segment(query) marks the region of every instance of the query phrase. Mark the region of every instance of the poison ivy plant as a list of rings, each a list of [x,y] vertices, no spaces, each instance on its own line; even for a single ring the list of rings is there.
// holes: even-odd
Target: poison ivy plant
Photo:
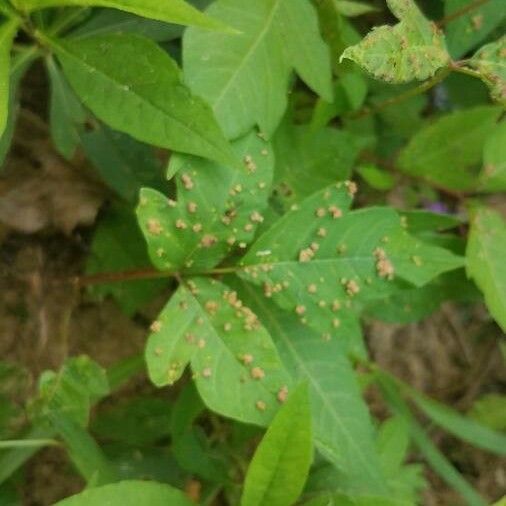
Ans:
[[[117,331],[103,345],[112,355],[130,348],[138,350],[107,370],[87,356],[70,357],[40,375],[35,395],[8,388],[12,379],[0,369],[0,502],[17,501],[16,491],[26,485],[21,468],[41,447],[54,446],[68,454],[69,472],[81,475],[87,490],[56,504],[159,505],[164,504],[409,506],[421,503],[427,464],[471,506],[495,499],[495,491],[475,490],[464,477],[459,440],[501,457],[506,451],[498,383],[480,371],[484,334],[489,344],[506,329],[506,227],[501,213],[506,169],[504,106],[504,17],[499,2],[387,0],[386,5],[342,0],[11,0],[0,0],[0,161],[13,146],[0,186],[0,217],[10,198],[24,203],[16,213],[46,205],[56,214],[51,195],[59,193],[53,164],[93,180],[105,200],[93,227],[72,231],[67,241],[80,253],[68,281],[48,270],[30,277],[30,300],[41,326],[53,321],[40,294],[62,292],[79,312],[109,297],[130,318],[134,336]],[[410,387],[411,356],[402,381],[379,369],[369,356],[371,320],[406,325],[429,317],[444,301],[469,370],[481,375],[479,384],[454,381],[450,398],[465,406],[467,415]],[[26,240],[1,227],[2,257],[11,259],[18,243],[61,243],[52,230]],[[66,351],[79,352],[75,322],[64,314],[60,325]],[[7,266],[6,304],[9,321],[25,311],[11,294],[11,266]],[[431,438],[433,425],[451,435],[451,460]],[[110,358],[89,334],[86,350],[106,363]],[[492,317],[476,323],[471,308],[484,301]],[[110,394],[137,375],[142,376],[116,397]],[[100,313],[101,322],[116,314],[109,304]],[[144,350],[135,336],[150,327]],[[58,343],[43,329],[48,352]],[[47,90],[47,110],[34,105]],[[28,397],[26,421],[19,399]],[[463,332],[451,309],[467,323]],[[44,142],[46,133],[60,157]],[[92,296],[81,302],[80,289]]]

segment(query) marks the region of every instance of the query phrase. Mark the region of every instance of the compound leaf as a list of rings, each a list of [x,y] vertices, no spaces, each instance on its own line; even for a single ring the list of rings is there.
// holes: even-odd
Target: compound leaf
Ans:
[[[319,34],[316,12],[309,1],[303,0],[218,0],[211,5],[207,13],[238,30],[240,35],[231,35],[194,28],[187,31],[183,39],[183,56],[186,79],[193,91],[208,101],[214,109],[217,118],[229,138],[235,138],[247,132],[256,124],[268,135],[272,134],[281,119],[287,104],[287,92],[291,70],[295,69],[305,82],[319,94],[328,100],[332,100],[330,59],[328,50]]]
[[[479,208],[473,216],[466,254],[468,275],[473,279],[484,294],[488,309],[501,328],[506,332],[506,261],[506,224],[500,215],[491,209]]]
[[[76,40],[50,40],[68,80],[82,101],[101,119],[115,129],[124,132],[141,141],[158,146],[210,158],[226,165],[236,165],[228,144],[219,128],[209,107],[200,99],[192,95],[182,82],[181,72],[174,61],[152,41],[135,35],[112,34]]]
[[[279,406],[278,394],[288,388],[290,380],[282,364],[269,334],[252,311],[246,307],[233,291],[223,284],[203,278],[193,278],[187,282],[187,286],[181,286],[152,325],[152,331],[146,349],[146,359],[151,380],[158,386],[170,385],[180,378],[187,364],[191,363],[195,383],[202,398],[208,407],[224,415],[244,422],[265,425],[269,422]]]
[[[269,145],[253,132],[244,138],[235,142],[234,147],[238,159],[242,158],[244,163],[240,171],[190,156],[176,156],[171,159],[171,169],[177,172],[177,202],[151,189],[143,189],[137,211],[140,226],[146,238],[153,265],[162,270],[170,270],[182,268],[200,270],[213,267],[228,254],[238,248],[243,249],[253,238],[256,228],[264,219],[262,213],[266,207],[273,174],[273,156]]]
[[[341,56],[341,60],[346,58],[355,62],[376,78],[393,83],[403,83],[415,80],[424,80],[434,75],[437,70],[447,65],[450,60],[443,35],[436,26],[425,18],[413,0],[387,0],[387,4],[392,12],[400,21],[396,26],[382,26],[374,29],[358,44],[347,48]]]
[[[312,461],[312,442],[310,406],[307,385],[303,384],[292,393],[288,395],[288,399],[276,415],[256,450],[248,469],[245,480],[243,494],[241,498],[241,506],[290,506],[296,502],[303,488]]]

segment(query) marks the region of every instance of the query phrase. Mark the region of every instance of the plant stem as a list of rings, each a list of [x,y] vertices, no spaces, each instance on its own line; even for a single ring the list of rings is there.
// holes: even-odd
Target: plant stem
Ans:
[[[351,113],[344,117],[351,119],[356,119],[371,115],[381,111],[390,106],[398,104],[408,99],[423,93],[427,91],[445,79],[453,69],[451,65],[443,69],[430,79],[400,94],[380,102],[371,106],[366,106],[359,110]]]
[[[444,17],[437,22],[437,27],[442,27],[455,20],[469,13],[483,5],[487,3],[490,0],[476,0],[468,4],[448,15]]]

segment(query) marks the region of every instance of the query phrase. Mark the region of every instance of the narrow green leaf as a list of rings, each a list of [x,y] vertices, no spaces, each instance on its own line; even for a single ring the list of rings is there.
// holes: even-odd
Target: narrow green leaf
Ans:
[[[450,53],[454,59],[458,59],[462,57],[484,40],[497,27],[506,19],[506,11],[504,8],[503,0],[489,0],[476,5],[468,13],[461,15],[450,21],[445,26],[445,32],[448,46]],[[450,16],[473,3],[475,0],[444,0],[445,16]]]
[[[491,134],[502,111],[500,107],[482,106],[473,108],[459,111],[443,116],[419,131],[411,140],[401,153],[398,160],[398,165],[401,170],[409,174],[423,178],[430,182],[454,189],[462,190],[475,189],[479,177],[475,167],[481,162],[483,147],[487,138]]]
[[[7,123],[10,92],[9,93],[10,77],[10,56],[12,43],[18,27],[18,22],[14,20],[4,21],[0,28],[0,136],[4,133]]]
[[[317,16],[310,2],[302,0],[219,0],[211,5],[207,12],[215,18],[238,30],[240,35],[230,35],[193,28],[187,31],[183,39],[183,57],[186,79],[192,90],[205,99],[213,106],[217,119],[230,139],[244,134],[257,124],[266,135],[272,135],[286,108],[289,77],[293,68],[312,89],[328,100],[332,101],[330,60],[328,50],[319,35]]]
[[[52,427],[57,431],[59,436],[63,439],[70,458],[79,472],[88,483],[93,483],[93,485],[103,485],[117,480],[117,475],[111,464],[107,459],[101,449],[93,438],[84,428],[69,417],[60,413],[50,413],[49,418]]]
[[[434,75],[437,70],[447,65],[450,59],[447,51],[444,37],[435,24],[428,21],[418,8],[413,0],[387,0],[387,4],[392,12],[400,21],[396,26],[382,26],[374,29],[360,43],[345,50],[341,57],[341,61],[346,58],[355,62],[378,79],[394,83],[402,83],[414,80],[424,80]]]
[[[467,264],[467,273],[473,279],[484,294],[488,309],[501,328],[506,332],[506,261],[506,225],[502,217],[495,211],[484,208],[478,208],[471,221],[471,229],[466,252]]]
[[[55,506],[88,506],[93,505],[122,506],[192,506],[194,503],[189,500],[182,492],[168,485],[154,482],[144,481],[135,481],[125,481],[100,487],[85,490],[79,494],[63,500],[55,504]]]
[[[471,418],[484,425],[494,430],[506,432],[506,395],[496,394],[492,393],[481,396],[477,401],[476,400],[468,414]]]
[[[255,232],[264,219],[263,213],[267,205],[273,174],[274,159],[270,145],[253,132],[232,144],[237,157],[245,162],[239,171],[189,156],[172,156],[171,167],[176,171],[177,201],[167,199],[164,195],[147,188],[142,190],[137,213],[139,224],[145,236],[153,264],[160,270],[175,270],[182,269],[197,271],[214,267],[231,252],[243,250],[254,237]]]
[[[492,98],[503,105],[506,105],[506,34],[496,41],[488,44],[479,49],[477,53],[469,60],[469,65],[479,72],[483,80],[490,88]]]
[[[182,82],[181,72],[174,61],[152,41],[135,35],[112,34],[76,40],[51,40],[50,42],[62,64],[63,70],[68,80],[85,105],[114,129],[125,132],[141,141],[158,146],[206,157],[234,167],[236,162],[224,137],[216,123],[211,110],[201,99],[192,95]]]
[[[430,466],[451,486],[463,497],[470,506],[484,506],[487,504],[459,473],[434,444],[411,413],[407,405],[398,392],[398,388],[396,383],[390,376],[383,372],[376,372],[376,378],[383,394],[391,410],[397,415],[402,417],[408,424],[411,437],[413,441]]]
[[[313,433],[317,448],[344,476],[348,488],[359,493],[386,493],[386,485],[375,446],[373,427],[366,405],[363,399],[352,367],[346,356],[350,351],[360,355],[361,340],[360,329],[356,322],[353,330],[355,342],[351,343],[350,335],[343,335],[343,339],[323,340],[319,333],[306,326],[300,324],[296,316],[288,313],[266,300],[259,289],[243,281],[237,281],[233,286],[238,289],[239,294],[260,318],[272,336],[284,363],[297,382],[307,382],[310,390]]]
[[[266,425],[280,406],[277,397],[280,390],[288,387],[290,380],[279,358],[271,338],[254,313],[237,298],[237,294],[223,284],[203,278],[194,278],[179,288],[151,327],[152,331],[146,347],[146,360],[150,377],[156,386],[171,385],[180,378],[186,366],[190,362],[197,388],[206,405],[211,409],[221,414],[245,422]]]
[[[420,394],[415,389],[408,389],[409,394],[419,408],[437,424],[449,432],[473,445],[499,455],[506,455],[506,436],[462,415],[456,411],[448,407]]]
[[[276,415],[256,450],[247,472],[244,485],[244,489],[241,499],[241,506],[291,506],[298,498],[304,486],[312,459],[312,442],[310,406],[307,385],[303,384],[289,395],[288,399]]]
[[[483,154],[483,167],[481,175],[481,188],[486,191],[497,192],[506,191],[506,121],[502,120],[499,124],[487,139],[485,143]]]
[[[18,109],[18,105],[16,97],[19,84],[26,71],[34,60],[40,55],[38,47],[31,47],[30,48],[17,54],[13,58],[10,66],[9,89],[8,115],[5,129],[3,133],[0,137],[0,166],[2,165],[7,154],[10,148],[14,132],[15,123]]]
[[[224,24],[205,15],[183,0],[172,0],[168,1],[156,0],[14,0],[12,3],[19,9],[26,11],[31,11],[50,7],[83,6],[105,7],[112,8],[128,12],[148,18],[169,23],[199,26],[203,28],[222,30],[226,29]]]
[[[50,116],[51,136],[54,144],[57,149],[65,158],[70,159],[74,156],[75,151],[80,142],[78,128],[86,121],[86,112],[70,87],[67,82],[61,71],[52,57],[46,58],[46,65],[50,81],[51,92],[50,105]]]

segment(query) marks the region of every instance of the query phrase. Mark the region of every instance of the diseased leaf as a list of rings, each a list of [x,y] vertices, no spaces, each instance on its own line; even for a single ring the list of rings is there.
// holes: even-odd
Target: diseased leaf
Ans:
[[[13,20],[8,21],[4,21],[0,27],[0,136],[2,136],[5,130],[7,124],[10,92],[9,93],[10,77],[10,62],[11,58],[10,56],[12,43],[18,27],[18,22]]]
[[[504,8],[503,0],[489,0],[477,5],[467,13],[460,15],[448,22],[445,26],[445,32],[449,51],[453,58],[458,59],[462,57],[481,42],[497,27],[506,19],[506,12]],[[449,16],[469,6],[475,0],[444,0],[445,16]]]
[[[430,246],[413,238],[402,228],[399,216],[390,208],[371,207],[348,213],[353,193],[357,190],[354,182],[345,182],[332,186],[305,199],[300,205],[288,212],[258,239],[240,261],[240,276],[252,283],[263,286],[265,296],[299,317],[301,322],[319,331],[323,339],[345,339],[348,321],[361,307],[361,302],[381,298],[399,289],[405,282],[417,286],[422,286],[441,273],[463,265],[463,259],[441,248]]]
[[[469,65],[480,73],[482,79],[490,88],[492,98],[502,104],[506,106],[506,34],[496,41],[488,44],[479,49],[475,55],[469,61]]]
[[[290,380],[282,365],[270,336],[253,312],[241,302],[236,293],[223,284],[203,278],[194,278],[187,282],[187,286],[181,286],[152,325],[152,331],[146,349],[146,359],[151,380],[158,386],[170,385],[180,378],[187,364],[191,363],[194,380],[200,395],[209,408],[221,414],[244,422],[265,425],[269,422],[279,406],[278,393],[289,386]]]
[[[413,0],[387,0],[387,4],[392,12],[400,21],[396,26],[383,26],[375,28],[358,44],[348,48],[342,53],[341,60],[350,59],[362,67],[376,78],[393,83],[403,83],[415,80],[424,80],[434,75],[437,70],[447,65],[450,60],[443,35],[436,26],[425,18]]]
[[[230,166],[236,165],[229,146],[215,121],[211,109],[200,99],[192,95],[182,82],[181,72],[174,61],[152,41],[135,35],[112,34],[76,40],[50,40],[51,44],[62,64],[63,70],[68,80],[85,105],[114,129],[124,132],[141,141],[158,146],[206,157]]]
[[[495,211],[485,208],[478,208],[472,219],[466,254],[467,262],[466,266],[468,275],[473,279],[485,296],[485,301],[490,312],[502,329],[506,332],[506,261],[506,225],[504,219]]]
[[[150,264],[143,238],[132,211],[118,206],[113,208],[102,218],[97,227],[91,245],[91,250],[86,263],[86,274],[91,275],[101,273],[111,273],[139,269],[148,268]],[[123,282],[98,284],[89,288],[91,294],[98,298],[112,296],[127,315],[133,315],[136,311],[155,297],[168,283],[164,280],[153,280],[146,279],[140,280]]]
[[[328,50],[320,37],[316,14],[310,2],[303,0],[218,0],[211,5],[207,11],[211,16],[240,31],[236,36],[193,28],[187,31],[183,39],[183,57],[186,81],[194,92],[208,101],[212,106],[220,124],[229,138],[235,138],[244,134],[257,124],[268,136],[272,134],[282,117],[287,105],[287,93],[290,74],[293,68],[311,88],[327,100],[332,101],[330,60]]]
[[[68,84],[61,71],[52,57],[46,58],[46,65],[50,81],[51,90],[50,107],[50,121],[52,141],[57,149],[65,158],[70,159],[74,156],[75,151],[80,142],[79,133],[78,128],[83,125],[87,116],[83,107]]]
[[[194,503],[189,500],[182,492],[168,485],[149,481],[125,481],[94,488],[88,489],[76,495],[63,500],[55,504],[55,506],[86,506],[103,504],[109,506],[192,506]]]
[[[487,138],[493,131],[501,112],[501,108],[489,106],[481,106],[445,115],[421,130],[415,135],[401,153],[398,160],[399,169],[407,173],[448,188],[463,190],[475,189],[479,177],[475,167],[481,162],[483,148]]]
[[[140,226],[147,240],[149,253],[153,263],[158,269],[165,270],[183,269],[197,271],[213,267],[231,252],[244,249],[253,238],[257,227],[262,223],[273,175],[273,155],[269,145],[253,132],[233,145],[238,159],[244,162],[240,171],[192,157],[178,156],[172,158],[171,163],[176,173],[177,201],[172,200],[153,190],[146,188],[142,190],[137,213]]]
[[[312,460],[312,445],[311,416],[307,384],[303,384],[289,394],[286,403],[280,408],[256,450],[250,464],[245,478],[244,489],[241,499],[241,506],[290,506],[294,504],[302,491]]]
[[[506,191],[506,121],[502,120],[497,126],[487,139],[484,146],[483,155],[483,167],[481,175],[481,189],[488,191],[495,192]]]
[[[309,126],[296,126],[285,122],[277,131],[273,139],[276,162],[275,180],[278,184],[276,189],[281,200],[285,203],[285,208],[332,183],[348,179],[351,173],[352,166],[358,155],[360,146],[355,137],[346,131],[333,128],[323,128],[313,131]]]
[[[183,0],[172,0],[168,1],[156,0],[13,0],[12,4],[19,9],[27,12],[50,7],[75,6],[88,6],[112,8],[128,12],[148,18],[169,23],[199,26],[209,29],[225,30],[225,26],[220,22],[205,15]]]
[[[237,281],[234,287],[245,301],[258,315],[272,336],[280,353],[282,360],[296,381],[304,381],[308,383],[310,392],[313,432],[317,448],[345,477],[347,488],[360,493],[386,493],[386,486],[375,446],[373,429],[370,417],[360,391],[353,369],[346,356],[350,351],[359,356],[363,347],[359,325],[355,323],[353,338],[356,342],[351,342],[350,336],[343,335],[343,339],[323,340],[319,333],[301,324],[297,317],[281,309],[267,300],[259,289],[243,281]]]

